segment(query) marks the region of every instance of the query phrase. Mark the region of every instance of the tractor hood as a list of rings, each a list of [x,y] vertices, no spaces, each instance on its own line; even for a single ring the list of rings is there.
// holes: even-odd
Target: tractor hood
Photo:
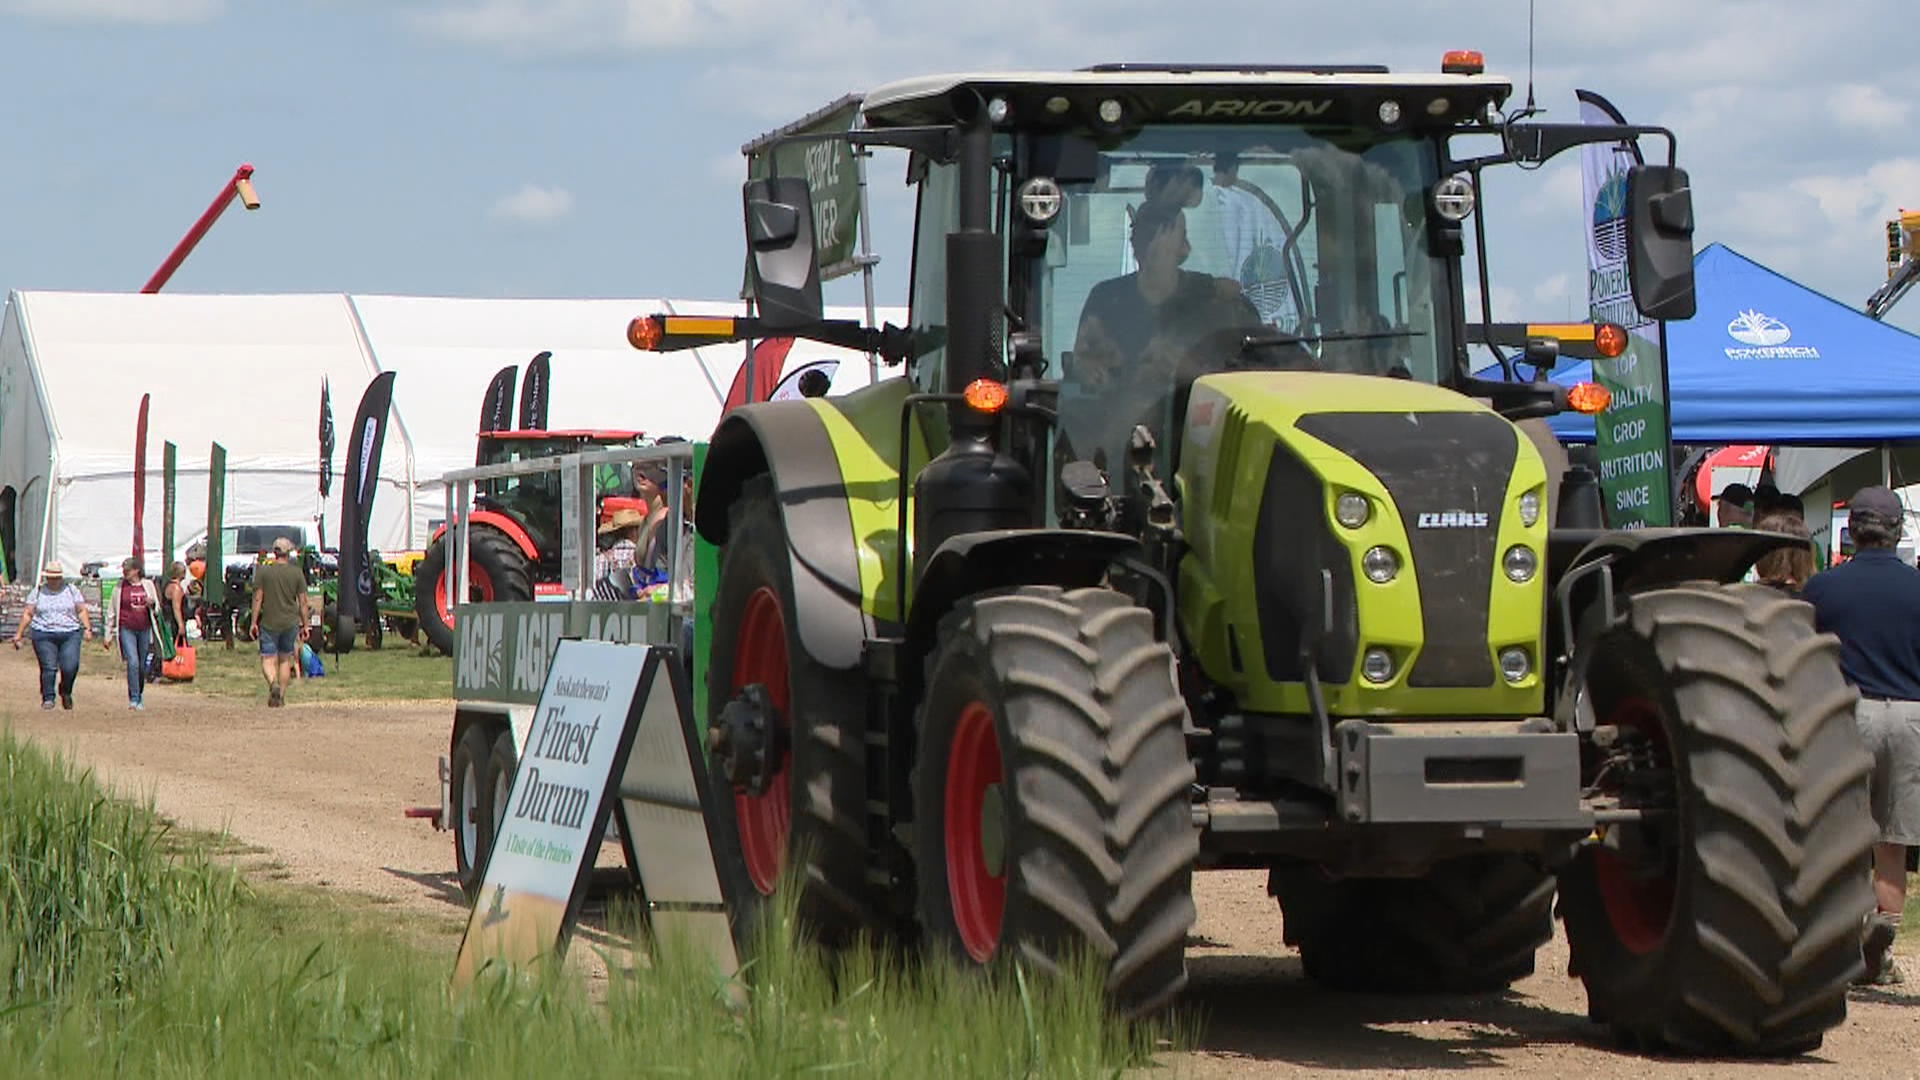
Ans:
[[[1546,471],[1530,439],[1497,413],[1453,391],[1407,380],[1323,373],[1249,372],[1206,376],[1193,383],[1177,472],[1190,553],[1181,565],[1181,616],[1211,678],[1234,689],[1247,707],[1264,711],[1304,712],[1309,665],[1326,689],[1330,712],[1340,715],[1510,716],[1535,714],[1544,706],[1540,672],[1544,603]],[[1526,671],[1516,676],[1515,648],[1524,654]]]

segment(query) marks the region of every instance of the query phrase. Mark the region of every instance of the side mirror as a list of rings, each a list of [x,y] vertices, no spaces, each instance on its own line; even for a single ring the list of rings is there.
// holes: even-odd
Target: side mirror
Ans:
[[[1688,175],[1684,170],[1673,166],[1637,165],[1628,172],[1626,192],[1629,246],[1628,265],[1631,290],[1636,307],[1649,318],[1661,320],[1690,319],[1696,312],[1693,266],[1693,216]]]
[[[806,179],[799,177],[775,177],[748,181],[743,187],[749,282],[763,329],[777,331],[797,329],[820,322],[824,313],[814,234],[813,211]]]

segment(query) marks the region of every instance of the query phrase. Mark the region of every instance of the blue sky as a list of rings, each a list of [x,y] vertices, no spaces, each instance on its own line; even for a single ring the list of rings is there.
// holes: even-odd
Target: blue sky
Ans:
[[[336,291],[468,296],[727,297],[739,282],[738,145],[845,92],[940,68],[1077,67],[1109,59],[1386,61],[1397,69],[1433,69],[1445,48],[1480,47],[1497,73],[1527,77],[1526,0],[1316,3],[981,0],[955,5],[866,0],[0,0],[0,104],[8,119],[8,167],[0,171],[0,289],[136,290],[241,160],[254,163],[262,210],[229,212],[167,288],[183,292]],[[1574,86],[1606,93],[1632,119],[1672,125],[1695,181],[1700,243],[1719,241],[1857,307],[1882,278],[1881,222],[1899,204],[1920,205],[1910,27],[1893,0],[1836,3],[1625,0],[1581,5],[1539,3],[1535,92],[1552,119],[1575,120]],[[1498,318],[1565,317],[1585,306],[1578,171],[1569,163],[1497,178],[1487,200]],[[909,211],[897,158],[876,161],[874,225],[883,303],[904,297]],[[1920,330],[1920,297],[1909,297],[1892,321]],[[846,282],[829,299],[856,299]]]

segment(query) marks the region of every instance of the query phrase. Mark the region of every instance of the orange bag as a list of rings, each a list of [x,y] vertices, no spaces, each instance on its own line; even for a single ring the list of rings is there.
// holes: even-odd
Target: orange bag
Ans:
[[[163,678],[174,681],[190,681],[194,678],[197,669],[195,648],[190,645],[177,646],[175,658],[161,662],[161,674]]]

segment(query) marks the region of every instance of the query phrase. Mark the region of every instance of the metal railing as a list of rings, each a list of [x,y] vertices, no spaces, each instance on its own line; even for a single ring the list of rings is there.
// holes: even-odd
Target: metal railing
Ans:
[[[667,599],[677,617],[692,613],[692,596],[683,596],[677,586],[690,567],[682,566],[688,507],[683,505],[683,492],[694,452],[694,444],[680,442],[657,446],[600,448],[553,456],[449,471],[442,478],[446,493],[449,550],[458,570],[443,575],[449,612],[455,611],[461,598],[470,595],[470,520],[474,482],[559,472],[562,492],[561,551],[562,577],[571,600],[587,600],[591,591],[597,495],[590,475],[596,466],[664,462],[667,467]]]

